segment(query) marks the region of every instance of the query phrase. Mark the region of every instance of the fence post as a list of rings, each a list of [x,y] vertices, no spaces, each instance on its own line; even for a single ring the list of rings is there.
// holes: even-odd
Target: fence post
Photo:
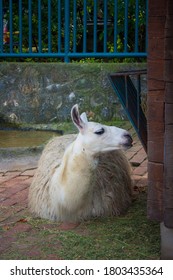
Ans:
[[[22,53],[23,52],[22,47],[22,37],[23,36],[22,32],[23,34],[22,29],[22,24],[23,26],[22,19],[22,0],[19,0],[19,5],[18,9],[19,15],[19,52]]]
[[[68,54],[69,54],[70,46],[70,13],[69,0],[65,0],[65,28],[64,41],[65,47],[64,45],[65,55],[64,60],[67,64],[70,60]]]
[[[0,52],[3,52],[3,12],[2,1],[0,1],[0,16],[1,14],[0,21]]]
[[[52,51],[52,39],[51,28],[52,30],[51,21],[51,15],[52,17],[51,8],[51,0],[49,0],[48,3],[48,52],[51,53]]]
[[[10,0],[9,3],[9,11],[10,15],[9,22],[9,28],[10,36],[9,34],[10,38],[10,52],[13,53],[13,7],[12,0]]]
[[[124,52],[127,53],[128,51],[128,10],[129,0],[125,0],[125,7],[124,22]]]
[[[28,39],[28,43],[29,53],[32,53],[32,1],[30,0],[28,2],[28,24],[29,30]]]

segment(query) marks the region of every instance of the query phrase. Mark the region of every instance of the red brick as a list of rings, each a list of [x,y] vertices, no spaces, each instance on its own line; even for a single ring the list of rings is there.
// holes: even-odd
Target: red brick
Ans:
[[[149,94],[150,90],[164,90],[165,88],[165,82],[162,80],[158,80],[151,78],[150,77],[148,73],[148,75],[149,77],[147,82],[148,86],[148,92]]]
[[[21,172],[5,172],[7,173],[3,174],[3,176],[0,176],[0,184],[1,184],[12,179],[13,178],[17,177],[20,173]]]
[[[149,16],[154,16],[152,17],[156,16],[154,17],[162,16],[166,14],[166,7],[167,9],[166,1],[161,0],[159,1],[149,1]]]
[[[135,153],[136,152],[129,151],[127,153],[126,151],[126,156],[128,159],[129,160],[134,157]]]
[[[141,178],[137,183],[136,186],[140,187],[144,187],[148,186],[148,177],[146,176],[145,178],[144,176],[142,177]]]
[[[61,258],[54,254],[49,254],[47,257],[48,260],[61,260]]]
[[[79,223],[74,223],[64,222],[58,226],[58,229],[65,230],[70,230],[75,228],[79,226],[81,224]]]
[[[172,82],[172,74],[171,76],[172,73],[173,63],[172,59],[168,58],[170,59],[169,60],[165,60],[165,73],[164,71],[165,75],[165,81],[168,82]],[[171,52],[171,58],[172,58],[172,50]],[[172,46],[171,47],[172,49]]]
[[[18,203],[20,204],[23,201],[27,199],[28,193],[28,189],[25,189],[21,191],[8,198],[2,202],[2,206],[10,206],[14,205]]]
[[[157,81],[163,81],[164,79],[164,60],[150,60],[148,64],[148,74],[150,77],[150,79],[153,79]]]
[[[147,157],[146,153],[139,152],[141,153],[138,153],[135,155],[134,156],[131,160],[131,162],[137,163],[141,164]]]
[[[24,207],[20,206],[22,205],[17,205],[14,207],[6,207],[1,205],[1,211],[0,222],[2,222],[10,218],[11,216],[13,219],[13,223],[14,221],[14,215],[15,215],[19,212],[23,211]],[[18,221],[18,218],[17,219]]]
[[[168,103],[173,103],[173,93],[172,95],[173,89],[173,82],[167,82],[165,88],[165,102]]]
[[[148,199],[147,202],[147,215],[148,219],[154,220],[155,221],[162,222],[163,220],[163,207],[162,203],[159,203],[159,202]]]
[[[145,159],[141,164],[140,166],[143,167],[148,167],[148,159]]]
[[[148,30],[149,39],[162,38],[164,37],[165,19],[165,15],[163,14],[159,16],[158,15],[150,14],[150,9],[149,10],[149,15],[150,15],[148,21],[148,23],[150,27]]]
[[[32,183],[33,179],[33,177],[27,177],[29,178],[25,179],[24,183],[28,185],[28,186]]]
[[[3,182],[3,187],[12,187],[20,185],[23,183],[24,183],[25,180],[28,179],[28,176],[19,176],[14,178],[13,178],[10,180],[4,183]]]
[[[33,248],[33,246],[28,250],[26,250],[28,251],[24,253],[31,259],[35,259],[39,258],[40,260],[40,258],[43,254],[40,249],[39,247],[34,246]]]
[[[170,38],[166,38],[165,43],[165,51],[166,49],[165,54],[165,60],[172,60],[172,50],[173,40],[172,35]],[[165,75],[166,81],[168,80],[166,79],[170,76],[169,71],[168,73],[164,73],[169,75],[168,76],[167,78],[167,75]],[[172,25],[173,27],[173,22]]]
[[[163,182],[163,164],[161,163],[152,162],[148,162],[148,173],[149,181],[158,182]]]
[[[167,104],[166,102],[165,107],[165,124],[167,125],[171,124],[169,125],[173,124],[173,113],[172,115],[173,109],[173,104]]]
[[[155,60],[156,59],[160,60],[161,56],[163,58],[164,42],[164,38],[155,37],[154,40],[149,40],[148,45],[149,50],[150,48],[150,53],[148,55],[151,60]]]
[[[36,171],[36,169],[29,169],[31,170],[27,170],[21,173],[21,176],[32,176],[30,177],[34,176],[34,175]]]
[[[9,237],[12,236],[13,236],[18,233],[24,232],[28,232],[28,231],[32,230],[32,226],[27,223],[17,222],[16,225],[9,230],[7,231],[5,235]]]
[[[24,184],[25,183],[21,184],[17,185],[19,186],[7,187],[7,185],[4,191],[0,193],[0,201],[4,201],[2,200],[9,198],[19,192],[20,192],[25,189],[28,188],[28,184]]]
[[[150,90],[147,96],[147,103],[151,102],[151,104],[154,102],[164,102],[164,97],[165,91],[163,90]]]
[[[28,216],[28,213],[26,209],[26,204],[25,207],[23,205],[23,211],[21,207],[21,210],[14,213],[10,216],[3,220],[3,223],[8,225],[9,223],[9,225],[13,224],[13,225],[17,223],[21,218],[22,217],[26,216],[27,214]],[[17,205],[12,206],[11,208],[15,208],[19,206]],[[9,208],[11,207],[7,207]]]
[[[158,139],[163,139],[164,131],[164,123],[163,119],[162,121],[153,120],[149,120],[148,123],[148,140],[151,141],[156,141],[156,143]]]
[[[1,186],[0,187],[0,193],[5,191],[6,188],[5,188]]]
[[[158,182],[153,181],[149,181],[148,183],[150,187],[148,190],[148,196],[150,199],[161,200],[163,196],[163,184],[157,181]]]
[[[147,116],[148,121],[153,120],[151,121],[156,121],[160,122],[160,121],[162,122],[164,118],[164,103],[162,102],[151,102],[153,103],[148,103]]]
[[[131,147],[129,151],[132,152],[140,152],[142,150],[142,146],[139,144],[137,145],[135,145]]]
[[[141,175],[141,176],[147,173],[147,167],[143,167],[139,166],[140,167],[135,168],[133,172],[133,174],[137,175]]]
[[[138,175],[133,174],[132,177],[132,179],[135,186],[136,184],[141,178],[141,177],[142,176]]]
[[[161,139],[157,139],[154,141],[148,141],[148,157],[149,161],[154,162],[163,163],[164,157],[164,140],[163,138]]]
[[[16,241],[16,238],[12,237],[9,237],[5,236],[5,237],[0,239],[0,253],[4,252],[5,251],[9,248],[11,247],[11,243]]]
[[[20,175],[21,171],[7,171],[7,173],[6,171],[4,175],[7,176],[11,176],[11,178],[16,177]]]

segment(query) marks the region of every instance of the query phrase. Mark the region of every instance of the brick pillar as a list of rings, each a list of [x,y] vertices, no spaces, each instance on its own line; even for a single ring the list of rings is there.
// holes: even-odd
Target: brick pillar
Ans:
[[[165,127],[164,122],[164,112],[165,92],[164,69],[164,36],[166,16],[166,9],[167,1],[159,0],[149,0],[149,11],[148,34],[148,40],[149,44],[148,49],[148,97],[147,104],[148,110],[147,114],[148,126],[148,200],[147,207],[148,217],[153,220],[162,221],[163,219],[163,178],[164,146],[164,131]]]
[[[164,211],[164,224],[168,227],[173,228],[173,71],[173,14],[173,0],[167,0],[167,9],[165,29],[165,70],[164,74],[165,82],[165,125],[164,148],[164,189],[163,193],[164,197],[164,205],[163,203]]]

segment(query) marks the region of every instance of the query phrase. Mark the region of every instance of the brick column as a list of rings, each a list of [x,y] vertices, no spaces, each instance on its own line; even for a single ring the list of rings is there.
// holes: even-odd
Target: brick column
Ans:
[[[164,198],[164,205],[163,203],[164,211],[164,224],[168,227],[173,228],[173,0],[167,0],[167,9],[165,29],[165,55],[164,53],[165,61],[165,70],[164,74],[165,84],[165,125],[164,148],[164,188],[163,192]]]
[[[163,219],[163,173],[164,151],[164,112],[165,92],[164,69],[164,35],[166,15],[166,7],[167,1],[159,0],[149,0],[149,11],[148,34],[148,40],[149,44],[148,49],[148,97],[147,104],[148,110],[147,114],[148,126],[148,201],[147,205],[148,217],[153,220],[162,221]]]

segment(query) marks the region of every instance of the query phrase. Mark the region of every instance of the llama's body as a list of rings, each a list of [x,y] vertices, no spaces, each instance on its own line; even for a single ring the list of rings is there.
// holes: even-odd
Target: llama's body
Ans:
[[[97,151],[97,146],[93,148],[94,152],[88,150],[88,144],[82,142],[80,133],[78,136],[72,135],[57,137],[50,141],[45,148],[39,162],[38,167],[29,191],[29,206],[32,212],[41,217],[59,221],[78,221],[96,216],[101,216],[118,215],[124,212],[130,204],[131,200],[131,169],[123,151],[119,150],[110,151],[106,146],[103,152]],[[100,134],[101,130],[97,130],[96,134]]]

